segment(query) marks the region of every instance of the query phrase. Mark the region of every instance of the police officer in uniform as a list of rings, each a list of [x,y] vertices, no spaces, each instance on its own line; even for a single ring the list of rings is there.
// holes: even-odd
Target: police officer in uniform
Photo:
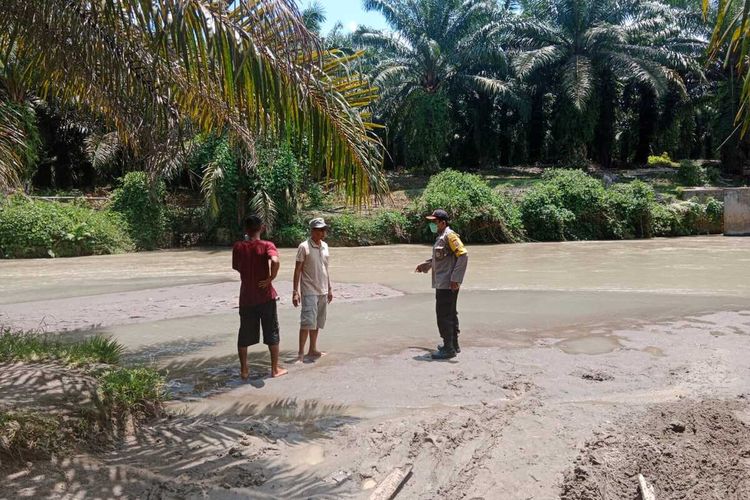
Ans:
[[[451,359],[461,350],[458,343],[459,325],[457,311],[457,300],[461,284],[464,278],[468,262],[468,253],[459,236],[449,226],[449,216],[445,210],[439,209],[426,218],[430,221],[430,228],[437,237],[432,253],[432,258],[418,265],[416,269],[417,273],[426,273],[432,269],[432,286],[436,291],[436,311],[438,328],[444,344],[431,354],[433,359]]]

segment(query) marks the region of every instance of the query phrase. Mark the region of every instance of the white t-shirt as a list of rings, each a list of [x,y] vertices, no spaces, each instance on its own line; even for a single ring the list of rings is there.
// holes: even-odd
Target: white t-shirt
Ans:
[[[301,275],[301,288],[300,293],[302,296],[309,295],[327,295],[329,278],[328,274],[329,252],[327,243],[321,240],[320,245],[316,245],[311,238],[299,244],[296,261],[303,263]]]

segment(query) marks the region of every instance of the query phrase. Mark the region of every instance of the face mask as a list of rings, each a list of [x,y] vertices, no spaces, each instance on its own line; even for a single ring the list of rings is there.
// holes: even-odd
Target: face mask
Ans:
[[[431,231],[433,234],[437,234],[438,228],[436,223],[432,222],[428,224]]]

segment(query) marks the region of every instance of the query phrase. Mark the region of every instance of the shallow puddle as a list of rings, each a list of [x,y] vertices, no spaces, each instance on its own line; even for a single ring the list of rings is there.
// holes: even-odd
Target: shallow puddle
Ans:
[[[576,354],[596,355],[609,353],[621,348],[623,346],[616,337],[604,336],[587,336],[576,338],[563,340],[553,345],[567,354]]]

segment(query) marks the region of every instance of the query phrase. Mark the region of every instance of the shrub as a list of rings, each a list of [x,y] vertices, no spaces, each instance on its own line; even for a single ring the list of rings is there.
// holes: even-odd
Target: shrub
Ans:
[[[604,186],[600,181],[579,170],[565,170],[557,169],[545,173],[542,181],[531,188],[521,201],[521,216],[528,236],[534,240],[547,241],[557,241],[565,239],[599,239],[611,237]]]
[[[402,212],[391,210],[379,211],[375,216],[374,223],[375,229],[377,234],[384,235],[387,243],[407,243],[411,241],[411,236],[413,229],[408,217]]]
[[[706,180],[710,185],[715,186],[721,184],[721,169],[716,167],[711,166],[705,169],[705,176]]]
[[[321,186],[318,182],[310,182],[307,192],[307,202],[308,208],[313,209],[319,209],[323,207],[326,201],[326,194]]]
[[[124,219],[118,214],[107,211],[97,211],[76,203],[69,204],[43,201],[34,201],[21,196],[11,196],[0,203],[0,256],[8,258],[59,257],[109,254],[129,251],[133,249],[133,244],[128,235],[128,227]]]
[[[654,231],[656,236],[680,236],[721,233],[723,223],[723,203],[713,198],[709,198],[703,202],[696,198],[690,200],[678,202],[667,206],[657,204],[652,207],[655,227]]]
[[[164,182],[160,180],[152,183],[145,172],[130,172],[121,179],[121,187],[114,191],[113,196],[112,209],[122,214],[128,223],[132,239],[140,249],[150,250],[162,246],[166,240],[166,231],[167,223],[165,213],[165,187]]]
[[[196,207],[184,207],[177,205],[167,205],[165,211],[165,217],[168,230],[170,246],[178,246],[182,247],[193,246],[203,243],[209,240],[213,229],[209,223],[206,208],[202,206]]]
[[[723,223],[724,207],[724,203],[710,196],[704,203],[706,217],[708,222],[713,225]]]
[[[99,403],[112,415],[120,418],[124,415],[131,415],[140,420],[158,416],[161,412],[166,396],[164,378],[153,369],[140,367],[138,368],[121,368],[109,371],[101,376],[97,392]]]
[[[488,184],[477,175],[458,172],[453,170],[447,170],[433,176],[416,204],[412,215],[417,225],[417,230],[421,229],[417,239],[428,241],[432,239],[422,219],[434,210],[440,208],[447,210],[451,217],[451,227],[461,234],[465,241],[482,243],[503,242],[507,243],[517,241],[522,238],[522,227],[520,213],[517,206],[509,196],[493,191]]]
[[[660,156],[652,155],[648,156],[647,162],[649,167],[670,167],[674,168],[678,166],[678,164],[672,161],[672,160],[667,152],[663,152]]]
[[[309,232],[302,224],[292,224],[294,225],[285,226],[277,229],[270,235],[270,239],[279,247],[296,247],[309,236]]]
[[[408,242],[410,238],[409,222],[406,216],[400,212],[394,211],[382,211],[370,216],[357,214],[346,214],[330,218],[331,230],[327,240],[332,246],[360,246],[381,245],[402,242]]]
[[[206,214],[210,219],[214,232],[223,227],[230,234],[234,235],[240,231],[240,223],[238,219],[238,193],[243,190],[250,189],[251,181],[248,175],[242,175],[237,166],[238,162],[235,153],[228,137],[210,134],[199,134],[195,139],[196,146],[188,161],[188,167],[195,176],[203,179],[203,189],[209,189],[211,195],[207,201]]]
[[[702,186],[705,182],[705,174],[703,169],[697,162],[690,160],[683,160],[678,167],[677,179],[680,184],[684,186]]]
[[[260,163],[255,170],[255,192],[261,191],[269,196],[273,203],[273,209],[268,211],[273,213],[274,217],[270,217],[271,213],[258,213],[269,223],[276,223],[271,225],[285,226],[295,223],[299,217],[301,194],[306,171],[306,167],[294,154],[290,146],[286,144],[279,147],[262,150]],[[255,212],[262,212],[260,209]]]
[[[615,184],[606,191],[606,204],[609,211],[610,229],[613,237],[622,239],[643,238],[651,238],[654,233],[654,224],[652,207],[655,203],[655,194],[653,188],[644,182],[637,180],[627,184]]]
[[[521,204],[522,220],[528,236],[534,240],[543,241],[562,241],[566,239],[566,229],[575,223],[576,215],[566,208],[559,206],[547,190],[532,190],[523,199]]]

